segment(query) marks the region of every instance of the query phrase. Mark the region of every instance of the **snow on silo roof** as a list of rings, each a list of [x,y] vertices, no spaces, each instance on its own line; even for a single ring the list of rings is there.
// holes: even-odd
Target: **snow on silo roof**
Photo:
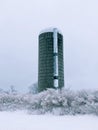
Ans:
[[[59,29],[55,28],[51,27],[52,28],[47,28],[43,30],[38,34],[40,34],[48,32],[54,32],[55,29],[56,29],[58,33],[62,34],[62,33]]]

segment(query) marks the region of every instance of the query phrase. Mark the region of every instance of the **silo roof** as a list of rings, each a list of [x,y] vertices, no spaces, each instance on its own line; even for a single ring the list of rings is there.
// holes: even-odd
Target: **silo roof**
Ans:
[[[48,32],[54,32],[54,30],[57,30],[58,33],[62,34],[62,33],[59,29],[55,28],[47,28],[43,30],[40,32],[40,34]]]

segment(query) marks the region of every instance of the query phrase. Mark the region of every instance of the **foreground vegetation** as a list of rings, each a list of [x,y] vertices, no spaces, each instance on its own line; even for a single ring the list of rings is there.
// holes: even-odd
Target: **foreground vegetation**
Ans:
[[[71,89],[64,89],[60,91],[59,91],[52,89],[47,89],[49,90],[36,94],[28,93],[22,94],[14,91],[10,92],[1,91],[0,94],[0,111],[11,111],[22,110],[26,110],[31,113],[34,114],[44,114],[49,113],[59,115],[68,115],[85,114],[91,114],[98,115],[98,91],[88,91],[84,90],[75,92],[70,90]]]

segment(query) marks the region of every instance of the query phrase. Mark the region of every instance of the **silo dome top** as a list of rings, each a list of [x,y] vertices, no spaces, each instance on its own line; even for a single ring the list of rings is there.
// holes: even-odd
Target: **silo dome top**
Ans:
[[[40,33],[40,34],[50,32],[54,32],[55,30],[59,33],[62,34],[62,33],[59,29],[55,28],[49,28],[42,30]]]

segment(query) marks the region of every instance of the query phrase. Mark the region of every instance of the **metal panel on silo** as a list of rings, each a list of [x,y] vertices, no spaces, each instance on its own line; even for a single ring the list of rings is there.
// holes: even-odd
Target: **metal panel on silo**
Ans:
[[[64,86],[64,72],[63,55],[63,37],[62,35],[57,29],[53,28],[54,29],[45,30],[40,33],[39,38],[39,57],[38,74],[38,85],[39,91],[42,91],[47,89],[48,88],[56,88],[54,87],[60,88]],[[59,85],[55,86],[55,81],[57,81],[58,79],[58,84]],[[55,52],[55,47],[57,46],[57,52]],[[57,45],[55,45],[56,43]],[[55,39],[56,38],[58,39]]]

